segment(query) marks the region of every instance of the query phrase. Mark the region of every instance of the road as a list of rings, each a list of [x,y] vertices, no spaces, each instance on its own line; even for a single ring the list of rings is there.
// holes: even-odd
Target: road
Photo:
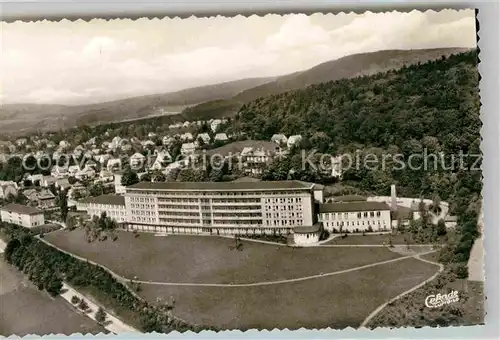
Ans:
[[[484,214],[483,203],[481,209],[479,216],[478,223],[478,229],[481,234],[481,236],[475,240],[470,255],[468,263],[468,279],[471,281],[477,281],[484,282],[485,278],[484,271],[484,238],[483,234],[484,226]]]
[[[417,259],[424,262],[439,266],[439,270],[431,277],[419,284],[409,289],[393,298],[380,306],[376,309],[364,320],[359,328],[366,327],[371,320],[381,311],[389,304],[418,289],[437,278],[438,275],[443,272],[444,268],[443,264],[424,259],[419,256],[426,254],[425,253],[415,256],[416,260]]]

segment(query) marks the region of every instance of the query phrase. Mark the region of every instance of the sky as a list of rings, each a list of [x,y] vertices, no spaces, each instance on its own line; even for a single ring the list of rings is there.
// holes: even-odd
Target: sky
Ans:
[[[390,49],[408,49],[450,47],[476,47],[475,10],[443,10],[422,12],[414,11],[406,13],[396,12],[354,14],[316,14],[309,16],[301,14],[235,17],[140,19],[135,21],[127,19],[109,20],[95,19],[89,22],[64,20],[57,22],[50,21],[1,23],[0,44],[0,98],[3,103],[79,104],[111,100],[140,95],[169,92],[186,88],[246,78],[276,76],[307,69],[321,63],[351,54]]]

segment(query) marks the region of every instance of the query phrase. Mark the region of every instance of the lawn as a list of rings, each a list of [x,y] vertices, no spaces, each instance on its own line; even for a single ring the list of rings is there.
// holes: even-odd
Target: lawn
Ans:
[[[133,233],[120,232],[117,241],[108,241],[88,243],[82,230],[67,231],[62,230],[46,235],[44,239],[65,250],[103,265],[128,279],[136,276],[140,280],[183,283],[249,283],[302,277],[322,273],[332,272],[397,258],[401,256],[384,248],[354,247],[337,248],[323,247],[296,248],[266,244],[243,240],[243,251],[229,250],[234,244],[234,239],[211,236],[196,236],[180,235],[160,237],[144,233],[135,238]]]
[[[303,281],[264,286],[240,287],[204,287],[164,286],[143,284],[139,294],[154,303],[159,296],[167,302],[172,296],[175,300],[174,314],[186,321],[205,326],[213,326],[225,329],[239,329],[244,330],[253,328],[264,329],[283,328],[296,329],[301,327],[312,328],[323,328],[327,327],[342,328],[350,326],[358,327],[365,318],[380,305],[398,294],[418,284],[434,274],[438,267],[412,258],[348,273]]]
[[[78,313],[65,301],[60,297],[52,298],[47,294],[36,289],[22,274],[4,262],[3,258],[0,258],[0,272],[1,276],[0,295],[0,335],[8,336],[14,334],[19,336],[23,336],[29,334],[36,334],[40,335],[52,333],[70,335],[73,333],[80,333],[84,334],[88,333],[97,334],[101,332],[107,333],[107,331],[89,318]]]

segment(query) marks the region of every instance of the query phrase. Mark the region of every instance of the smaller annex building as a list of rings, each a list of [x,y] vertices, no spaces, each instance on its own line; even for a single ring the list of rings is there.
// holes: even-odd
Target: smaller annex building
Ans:
[[[386,203],[365,201],[350,201],[346,202],[319,204],[318,221],[322,223],[324,229],[330,232],[352,232],[375,231],[380,231],[391,230],[391,209]]]
[[[76,203],[77,211],[85,211],[90,217],[95,216],[101,216],[102,213],[105,212],[107,216],[115,220],[119,223],[126,222],[126,216],[127,218],[125,203],[125,197],[118,195],[103,195],[96,197],[89,197],[81,200]]]
[[[293,229],[293,236],[294,244],[300,246],[305,246],[318,243],[320,239],[321,228],[319,223],[312,226],[307,226],[297,227]]]
[[[44,212],[41,210],[33,207],[17,204],[12,203],[4,206],[0,209],[1,221],[29,228],[40,226],[45,224],[44,216]]]

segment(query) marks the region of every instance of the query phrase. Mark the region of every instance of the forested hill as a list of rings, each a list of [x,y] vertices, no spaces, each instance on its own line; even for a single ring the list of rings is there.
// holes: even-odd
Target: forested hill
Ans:
[[[327,142],[329,151],[335,151],[340,147],[355,143],[383,147],[394,145],[401,148],[413,139],[419,141],[428,136],[435,136],[448,151],[472,147],[479,151],[480,131],[478,83],[477,52],[471,51],[424,63],[406,66],[398,70],[351,79],[344,79],[311,86],[305,89],[292,91],[258,99],[244,105],[236,116],[234,129],[246,132],[252,139],[269,139],[274,133],[283,133],[287,135],[298,134],[314,139],[321,138],[323,146]]]

